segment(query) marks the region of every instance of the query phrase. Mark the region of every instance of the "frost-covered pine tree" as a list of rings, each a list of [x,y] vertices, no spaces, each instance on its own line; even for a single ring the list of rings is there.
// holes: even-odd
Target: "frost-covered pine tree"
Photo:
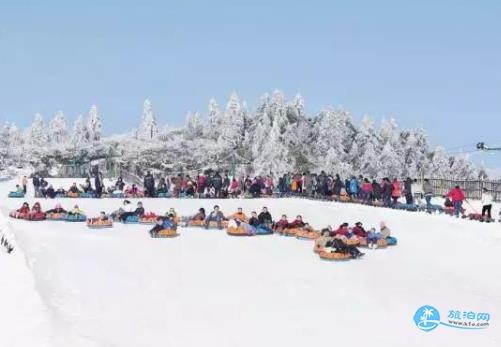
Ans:
[[[370,177],[378,177],[380,169],[380,145],[378,137],[374,129],[374,125],[373,121],[369,116],[365,116],[362,120],[362,124],[354,138],[352,147],[350,150],[349,157],[353,167],[354,173],[364,175]]]
[[[49,125],[49,129],[48,133],[50,144],[54,146],[59,146],[66,142],[67,138],[66,121],[63,112],[59,111],[54,117],[51,121]]]
[[[71,140],[72,144],[77,148],[80,148],[87,145],[89,141],[88,133],[85,126],[82,115],[79,115],[76,119],[73,126]]]
[[[30,127],[26,130],[25,135],[25,144],[28,148],[27,147],[27,151],[41,153],[47,150],[48,140],[47,131],[43,119],[42,115],[40,113],[36,113],[35,118],[33,122]]]
[[[473,179],[477,178],[477,173],[475,169],[472,165],[469,159],[468,155],[464,154],[463,155],[459,155],[452,157],[452,164],[450,168],[450,173],[452,178],[457,179]]]
[[[214,98],[211,98],[208,105],[208,109],[207,124],[204,130],[204,136],[209,139],[216,140],[220,137],[220,129],[222,121],[221,110],[220,112],[219,106]]]
[[[96,142],[101,140],[102,132],[102,124],[99,115],[98,110],[96,105],[93,105],[90,110],[88,116],[87,126],[85,128],[86,138],[88,142]]]
[[[430,173],[430,178],[446,178],[450,177],[450,162],[449,155],[448,157],[444,148],[438,145],[435,149],[432,155]]]
[[[141,119],[141,122],[137,131],[137,138],[141,140],[148,141],[154,139],[158,134],[158,129],[156,119],[153,110],[152,104],[150,100],[146,99],[143,106],[143,111]]]
[[[243,142],[244,132],[244,122],[239,99],[237,92],[232,92],[231,94],[221,121],[221,133],[218,139],[218,143],[222,152],[227,153],[232,150],[240,150]]]
[[[185,134],[186,139],[194,139],[201,138],[203,133],[204,128],[203,123],[200,117],[198,112],[193,113],[190,111],[187,115],[186,119]]]

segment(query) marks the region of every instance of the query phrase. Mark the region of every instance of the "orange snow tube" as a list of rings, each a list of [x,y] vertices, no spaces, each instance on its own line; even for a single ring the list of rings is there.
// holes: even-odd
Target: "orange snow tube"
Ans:
[[[388,243],[386,239],[379,239],[378,238],[377,243],[378,248],[384,248],[388,246]]]
[[[320,251],[319,254],[320,258],[324,260],[337,261],[347,260],[352,258],[350,254],[349,253],[333,252]]]
[[[246,228],[239,226],[241,227],[228,227],[227,232],[228,235],[235,236],[252,236],[244,229]]]
[[[288,236],[294,236],[302,229],[296,228],[286,228],[281,231],[282,232],[278,231],[283,235]]]
[[[111,228],[113,225],[113,221],[110,219],[102,221],[97,218],[87,219],[87,226],[92,229]]]
[[[320,235],[321,234],[317,231],[299,230],[295,233],[296,238],[306,240],[313,240],[317,239]]]
[[[67,195],[69,198],[77,198],[79,197],[79,193],[68,192]]]
[[[314,248],[314,250],[312,250],[316,253],[319,253],[324,252],[324,247],[322,246],[315,245]]]
[[[179,235],[175,229],[162,229],[154,236],[152,237],[157,238],[171,238],[179,236]]]
[[[339,201],[344,202],[349,202],[351,199],[349,195],[340,195],[339,197]]]
[[[345,241],[345,242],[347,245],[351,245],[355,246],[360,245],[360,242],[358,238],[350,238]]]
[[[187,226],[190,227],[200,227],[204,226],[204,221],[202,220],[190,220],[187,222]]]

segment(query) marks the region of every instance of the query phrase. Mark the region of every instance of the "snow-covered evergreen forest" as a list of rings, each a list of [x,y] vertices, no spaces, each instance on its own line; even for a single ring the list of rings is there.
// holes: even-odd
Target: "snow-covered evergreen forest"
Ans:
[[[287,101],[282,91],[276,90],[270,95],[264,93],[256,109],[250,110],[234,91],[225,105],[220,106],[214,99],[210,100],[206,114],[189,112],[183,127],[173,127],[158,124],[151,101],[145,100],[142,115],[138,115],[138,127],[125,134],[110,136],[103,136],[102,116],[96,106],[91,107],[87,117],[78,116],[72,125],[68,124],[62,111],[46,122],[41,114],[36,114],[33,123],[27,129],[21,130],[13,123],[5,123],[0,130],[0,164],[4,167],[9,165],[41,167],[69,163],[78,158],[83,161],[110,156],[125,164],[133,162],[143,168],[154,168],[176,172],[182,169],[187,171],[211,168],[227,168],[233,162],[240,171],[245,170],[250,173],[279,175],[288,172],[317,172],[321,170],[346,177],[353,174],[362,174],[368,177],[418,177],[422,175],[427,177],[465,179],[477,177],[476,169],[465,155],[454,156],[449,154],[441,147],[431,148],[424,130],[420,128],[410,129],[400,129],[394,119],[386,119],[376,126],[369,116],[364,117],[360,124],[355,123],[348,111],[340,108],[324,108],[317,114],[306,114],[303,98],[299,95]]]

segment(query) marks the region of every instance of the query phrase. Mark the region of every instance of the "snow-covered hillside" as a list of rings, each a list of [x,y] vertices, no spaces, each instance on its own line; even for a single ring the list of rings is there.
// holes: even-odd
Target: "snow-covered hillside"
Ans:
[[[7,280],[9,289],[0,295],[0,323],[9,340],[6,346],[68,346],[286,346],[343,345],[408,346],[500,346],[501,336],[498,319],[501,311],[501,224],[485,224],[438,215],[430,215],[356,205],[293,199],[231,200],[198,200],[144,199],[145,209],[161,213],[174,206],[182,216],[192,214],[201,206],[209,209],[217,202],[227,214],[233,212],[240,206],[247,212],[267,206],[275,218],[284,213],[291,217],[301,213],[314,227],[361,221],[369,227],[385,221],[399,240],[397,247],[380,250],[367,250],[363,259],[334,263],[322,261],[312,251],[312,243],[274,235],[248,238],[233,238],[222,232],[188,228],[180,229],[181,236],[174,239],[150,239],[147,232],[149,226],[117,224],[110,230],[90,231],[85,225],[60,222],[30,222],[5,219],[4,223],[17,247],[12,254],[0,254],[0,269],[3,282]],[[491,318],[489,329],[471,331],[442,327],[430,332],[419,331],[412,319],[416,310],[425,304],[434,306],[446,315],[449,310],[488,312]],[[102,210],[111,211],[119,206],[120,200],[66,199],[60,200],[67,209],[77,202],[91,217]],[[21,200],[4,198],[13,183],[4,181],[0,184],[1,210],[3,215],[20,205]],[[41,200],[43,209],[54,206],[55,200]]]

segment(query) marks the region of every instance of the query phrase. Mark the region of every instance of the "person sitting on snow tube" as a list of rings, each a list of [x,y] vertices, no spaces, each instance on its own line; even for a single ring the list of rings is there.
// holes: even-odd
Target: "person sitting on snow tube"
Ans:
[[[67,192],[62,188],[61,187],[59,188],[55,191],[55,196],[60,196],[62,197],[66,196]],[[47,191],[47,195],[49,195],[49,191]],[[52,191],[53,191],[53,188],[50,187]]]
[[[30,210],[29,204],[26,202],[24,202],[20,208],[10,213],[10,217],[16,218],[20,219],[21,218],[25,218],[29,216]]]
[[[355,226],[352,230],[352,233],[358,237],[367,237],[367,233],[365,229],[363,227],[361,222],[357,222],[356,224],[355,222]]]
[[[89,178],[86,178],[85,182],[82,186],[81,184],[80,186],[85,194],[86,193],[92,192],[92,186]]]
[[[105,212],[103,211],[101,211],[97,219],[97,220],[101,222],[108,221],[109,219]]]
[[[261,212],[258,216],[258,218],[261,224],[266,225],[270,229],[273,224],[273,220],[271,215],[267,208],[268,207],[263,207]]]
[[[60,203],[57,203],[54,208],[47,211],[46,210],[46,214],[64,214],[68,212],[64,209],[62,207]]]
[[[285,214],[283,214],[280,220],[274,224],[273,229],[279,232],[281,232],[286,229],[289,228],[289,223]]]
[[[167,193],[167,186],[165,180],[165,178],[160,178],[160,179],[157,185],[157,189],[156,190],[157,194],[163,194]]]
[[[80,192],[80,191],[77,186],[76,182],[74,182],[71,187],[70,186],[69,192],[75,194],[79,194]]]
[[[39,202],[35,202],[35,204],[33,205],[31,210],[29,214],[29,219],[40,220],[46,219],[45,218],[45,213],[42,211],[41,206]]]
[[[18,184],[16,184],[16,188],[14,192],[18,194],[20,194],[24,195],[25,193],[22,187]]]
[[[73,216],[77,216],[84,215],[84,212],[80,209],[78,205],[74,205],[73,209],[67,213],[68,215]]]
[[[380,224],[380,232],[376,232],[375,228],[372,228],[369,232],[367,237],[368,247],[371,248],[377,248],[378,246],[377,241],[380,239],[385,239],[390,236],[391,236],[391,232],[389,228],[386,226],[385,222],[381,221]]]
[[[155,225],[149,232],[152,237],[156,236],[161,230],[175,230],[177,229],[177,225],[172,214],[170,214],[166,217],[158,217]]]
[[[243,212],[241,207],[239,207],[235,213],[231,215],[231,218],[237,219],[243,222],[247,221],[248,220],[247,216]]]
[[[349,253],[353,259],[358,258],[359,258],[363,256],[365,254],[358,250],[358,248],[352,245],[348,245],[341,239],[335,238],[331,241],[327,241],[325,248],[326,250],[329,248],[334,249],[335,252],[344,253]]]
[[[44,196],[52,199],[56,197],[57,193],[54,189],[52,185],[49,185],[47,189],[43,191],[43,194]]]
[[[315,240],[314,251],[318,252],[322,250],[326,247],[328,243],[333,241],[333,237],[330,235],[331,231],[329,228],[325,228],[321,230],[320,237],[319,237]]]
[[[289,229],[299,229],[307,231],[314,231],[314,229],[306,222],[304,222],[301,215],[297,215],[295,220],[289,224],[288,230]]]
[[[273,233],[273,231],[269,224],[262,223],[257,214],[254,210],[251,213],[251,217],[248,222],[249,225],[256,229],[256,234],[261,234],[261,235],[265,234],[269,234]]]
[[[331,233],[331,236],[343,236],[348,237],[350,231],[349,228],[349,224],[345,222],[346,223],[342,223],[337,230]]]
[[[142,202],[138,202],[137,205],[136,209],[132,210],[132,205],[129,209],[129,210],[124,212],[120,214],[119,219],[120,221],[124,222],[126,221],[128,217],[135,216],[141,217],[142,216],[145,214],[145,210],[142,204]],[[130,205],[131,205],[129,201],[128,207]]]
[[[196,214],[190,219],[195,220],[202,220],[202,221],[206,219],[206,213],[204,208],[200,208]]]
[[[211,221],[215,221],[218,229],[222,229],[222,221],[225,220],[224,214],[220,211],[219,205],[215,205],[213,210],[207,217],[205,221],[205,228],[208,229]]]

